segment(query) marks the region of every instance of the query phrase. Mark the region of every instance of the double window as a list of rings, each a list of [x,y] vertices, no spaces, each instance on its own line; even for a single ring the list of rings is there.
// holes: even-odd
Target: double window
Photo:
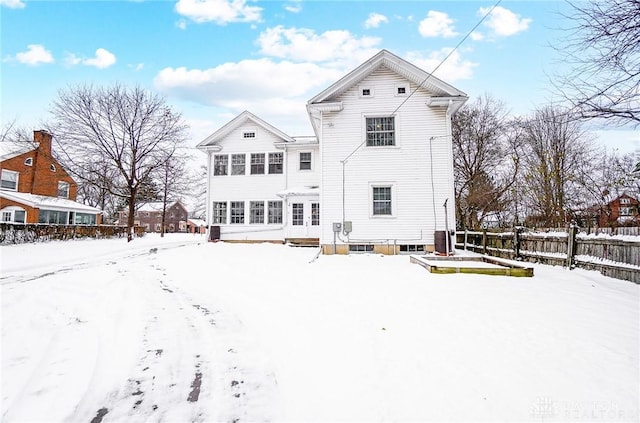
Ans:
[[[215,155],[214,158],[214,176],[222,176],[227,175],[228,171],[228,156],[226,155]]]
[[[0,188],[8,190],[17,191],[18,183],[18,178],[19,174],[18,172],[2,169],[1,174]]]
[[[366,146],[395,146],[395,121],[393,116],[390,117],[376,117],[366,118]]]
[[[2,210],[1,216],[2,222],[25,223],[26,217],[26,212],[22,209],[15,206],[10,206]]]

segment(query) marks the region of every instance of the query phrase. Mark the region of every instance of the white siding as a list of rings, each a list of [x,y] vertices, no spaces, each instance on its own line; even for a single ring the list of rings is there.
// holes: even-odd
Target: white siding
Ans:
[[[382,67],[334,100],[343,102],[343,111],[323,114],[321,149],[322,162],[321,243],[327,244],[333,242],[332,222],[340,222],[344,220],[353,222],[353,231],[348,239],[351,243],[396,241],[400,243],[433,244],[434,230],[445,230],[443,202],[448,198],[449,228],[454,229],[454,202],[451,141],[445,108],[431,108],[425,105],[429,93],[421,89],[407,100],[407,96],[417,87],[386,68]],[[369,147],[365,145],[365,116],[389,116],[406,100],[395,114],[396,145],[392,147]],[[391,184],[394,190],[393,217],[371,217],[370,187],[372,183]],[[398,84],[408,86],[406,97],[395,95]],[[359,94],[362,87],[371,88],[373,95],[365,98]],[[342,162],[349,157],[344,167],[344,182]]]
[[[222,148],[220,152],[211,152],[212,157],[210,163],[209,177],[210,181],[208,212],[210,219],[213,215],[211,210],[213,202],[227,202],[227,225],[221,225],[221,238],[228,240],[283,240],[286,216],[283,216],[283,224],[249,224],[250,212],[249,207],[250,201],[265,201],[265,222],[267,218],[267,201],[284,200],[275,194],[284,189],[286,185],[286,155],[284,150],[275,148],[274,143],[282,140],[251,121],[233,131],[218,143]],[[245,224],[229,224],[230,201],[245,201]],[[228,155],[229,167],[227,176],[213,176],[213,159],[214,155]],[[282,174],[268,174],[269,160],[268,153],[282,153],[285,161]],[[265,153],[265,174],[255,175],[250,174],[251,160],[251,153]],[[231,154],[245,154],[245,175],[231,175]],[[256,138],[244,139],[242,134],[247,131],[256,131]]]

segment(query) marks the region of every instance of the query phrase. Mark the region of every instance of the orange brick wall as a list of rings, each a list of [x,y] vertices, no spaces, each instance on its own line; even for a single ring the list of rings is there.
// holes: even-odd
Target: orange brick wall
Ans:
[[[51,152],[51,135],[45,132],[39,131],[34,131],[34,140],[40,144],[38,148],[2,162],[1,167],[8,170],[19,172],[18,183],[18,192],[22,192],[57,197],[58,189],[58,182],[61,181],[69,183],[69,199],[75,201],[77,194],[77,185],[71,177],[63,168],[58,161],[53,158]],[[27,158],[31,158],[33,163],[30,167],[24,164]],[[55,167],[55,171],[51,170],[52,163]]]
[[[0,198],[0,210],[6,207],[12,206],[16,206],[21,208],[26,211],[26,223],[38,223],[39,217],[39,209],[35,208],[28,207],[27,205],[2,198]]]

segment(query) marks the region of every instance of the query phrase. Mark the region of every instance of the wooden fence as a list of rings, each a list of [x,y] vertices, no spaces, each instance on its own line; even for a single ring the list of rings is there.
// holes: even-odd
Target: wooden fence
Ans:
[[[509,259],[565,266],[569,268],[577,267],[599,271],[606,276],[631,281],[640,284],[640,238],[631,235],[617,238],[600,234],[581,232],[574,228],[544,232],[531,232],[523,228],[508,232],[472,231],[456,232],[456,248],[469,250],[480,253]]]
[[[84,238],[113,238],[126,237],[126,226],[104,225],[52,225],[28,224],[0,223],[0,245],[28,243],[31,242],[41,242],[53,240],[64,240]],[[134,229],[136,236],[144,236],[144,227],[135,227]]]

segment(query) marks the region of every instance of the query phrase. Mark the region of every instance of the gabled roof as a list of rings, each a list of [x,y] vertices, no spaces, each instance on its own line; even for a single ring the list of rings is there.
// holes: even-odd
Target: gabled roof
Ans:
[[[332,85],[308,101],[308,105],[314,105],[324,103],[330,103],[341,94],[360,82],[381,67],[384,66],[401,76],[433,93],[437,97],[460,98],[458,99],[464,101],[468,98],[466,94],[425,71],[386,50],[381,51]]]
[[[209,136],[197,145],[196,148],[206,150],[211,147],[215,146],[230,133],[243,125],[248,121],[250,121],[267,131],[287,142],[294,142],[294,139],[286,134],[248,111],[244,111],[236,117]]]
[[[101,213],[101,209],[70,200],[56,197],[46,196],[20,192],[6,191],[0,191],[0,197],[34,208],[54,210],[65,211],[71,211],[96,214]]]

